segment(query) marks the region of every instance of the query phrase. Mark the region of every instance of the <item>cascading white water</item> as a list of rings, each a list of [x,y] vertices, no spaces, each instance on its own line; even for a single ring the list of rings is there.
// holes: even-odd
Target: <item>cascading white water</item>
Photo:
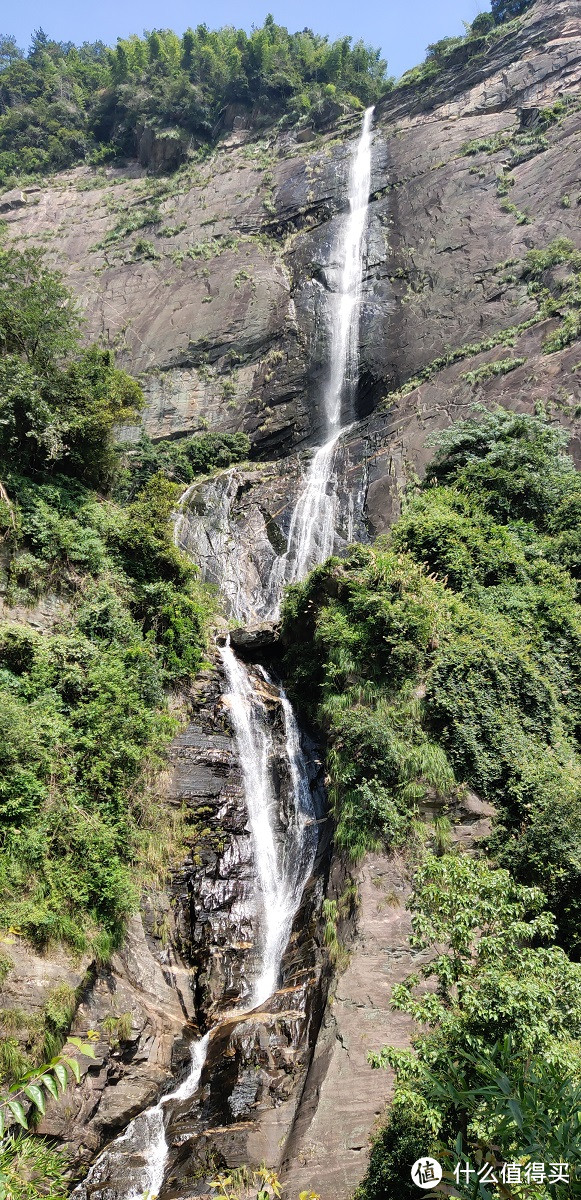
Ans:
[[[259,917],[259,965],[248,1002],[238,1010],[240,1017],[262,1004],[276,991],[282,959],[303,892],[314,865],[318,839],[314,808],[305,762],[294,712],[282,688],[276,686],[263,668],[258,668],[267,686],[275,693],[282,709],[285,735],[285,756],[288,764],[291,806],[283,823],[272,770],[274,734],[268,723],[266,704],[246,667],[237,659],[228,642],[219,649],[229,690],[224,695],[230,710],[241,765],[253,850]],[[139,1200],[157,1195],[163,1184],[169,1149],[165,1130],[164,1107],[169,1103],[183,1101],[194,1095],[200,1081],[211,1033],[192,1045],[191,1069],[181,1085],[132,1121],[125,1132],[99,1157],[84,1182],[71,1194],[78,1200],[87,1200],[91,1194],[99,1194],[98,1184],[105,1183],[105,1196],[117,1194],[107,1188],[108,1169],[112,1163],[115,1175],[121,1163],[128,1186],[122,1200]]]
[[[267,724],[265,705],[247,670],[227,644],[219,649],[230,691],[224,694],[229,706],[238,746],[254,854],[257,890],[261,911],[260,972],[254,980],[251,1007],[261,1005],[276,989],[282,956],[290,935],[293,919],[299,906],[304,886],[312,870],[317,840],[312,835],[314,813],[295,718],[286,696],[279,690],[285,720],[286,750],[292,785],[293,810],[285,828],[281,829],[279,809],[271,767],[273,735]],[[262,670],[266,683],[271,684],[268,674]],[[284,836],[277,840],[277,830]]]
[[[338,430],[314,455],[305,484],[299,496],[291,517],[287,553],[275,560],[268,583],[266,601],[268,616],[275,619],[278,615],[283,586],[287,582],[293,582],[304,577],[310,566],[317,562],[322,562],[332,554],[334,545],[336,497],[329,487],[333,469],[336,447],[343,430]]]
[[[306,883],[313,868],[317,845],[317,830],[305,761],[293,710],[282,688],[276,688],[284,719],[286,756],[291,787],[292,806],[283,823],[272,770],[274,743],[265,702],[247,670],[227,644],[219,649],[229,689],[226,693],[239,752],[252,843],[261,921],[259,964],[248,1005],[238,1010],[241,1016],[268,999],[276,989],[283,956]],[[292,515],[287,554],[278,559],[264,589],[262,606],[271,616],[277,614],[284,583],[303,578],[311,566],[325,559],[334,551],[336,496],[331,486],[337,443],[350,426],[340,425],[349,416],[357,377],[359,309],[362,275],[362,255],[370,186],[372,109],[367,110],[351,166],[349,181],[349,213],[336,242],[335,257],[341,264],[340,289],[330,297],[331,354],[324,396],[326,438],[313,457],[307,478]],[[190,1071],[181,1085],[132,1121],[125,1132],[99,1157],[86,1178],[71,1194],[78,1200],[88,1200],[89,1196],[112,1197],[134,1200],[156,1196],[163,1185],[169,1150],[165,1131],[164,1106],[193,1097],[199,1085],[211,1033],[193,1044]],[[233,613],[242,618],[250,609],[251,599],[245,595],[242,577],[236,570],[225,588]],[[181,498],[174,529],[175,545],[180,544],[186,504],[193,486]],[[111,1165],[115,1179],[124,1178],[124,1192],[109,1183]],[[217,530],[219,551],[227,534],[220,526]],[[266,684],[275,687],[266,672],[260,668]],[[209,554],[217,551],[209,542]]]
[[[335,296],[331,311],[331,347],[328,382],[325,390],[324,401],[329,431],[340,426],[345,402],[350,400],[357,382],[359,351],[359,312],[363,266],[363,244],[366,229],[371,178],[371,160],[373,107],[366,109],[361,133],[352,162],[349,177],[349,213],[339,240],[340,259],[342,266],[340,289]]]
[[[89,1172],[84,1182],[74,1189],[71,1196],[80,1200],[87,1200],[92,1195],[99,1194],[98,1184],[104,1183],[105,1189],[102,1195],[112,1196],[116,1194],[107,1187],[109,1165],[113,1162],[128,1189],[124,1193],[124,1200],[142,1200],[146,1197],[154,1200],[163,1184],[169,1149],[165,1133],[164,1108],[167,1104],[186,1100],[193,1096],[198,1086],[205,1061],[210,1035],[206,1034],[203,1038],[192,1044],[190,1071],[178,1088],[162,1097],[158,1103],[145,1111],[132,1120],[125,1131],[97,1160]],[[143,1154],[143,1146],[148,1147]]]
[[[358,373],[359,345],[359,316],[363,267],[363,250],[370,190],[373,107],[365,111],[361,133],[351,164],[348,190],[349,212],[339,231],[333,255],[341,264],[339,291],[330,293],[328,304],[328,321],[331,334],[328,373],[323,395],[326,426],[326,439],[313,456],[305,483],[292,514],[286,554],[274,563],[266,591],[267,614],[272,618],[278,615],[283,584],[303,579],[312,566],[323,561],[333,553],[337,497],[332,483],[337,446],[341,438],[352,426],[341,424],[345,417],[353,417],[353,401]]]

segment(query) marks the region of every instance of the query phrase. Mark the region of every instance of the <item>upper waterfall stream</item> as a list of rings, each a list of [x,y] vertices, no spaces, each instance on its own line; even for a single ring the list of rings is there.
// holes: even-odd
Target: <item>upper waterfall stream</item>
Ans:
[[[266,589],[265,599],[268,617],[278,617],[283,585],[304,578],[308,570],[331,555],[334,549],[337,495],[333,479],[336,450],[341,437],[350,430],[354,414],[354,402],[358,379],[360,302],[363,271],[363,256],[371,179],[372,124],[374,108],[370,107],[365,112],[361,134],[350,167],[348,190],[349,211],[346,220],[340,225],[332,256],[341,266],[339,291],[329,293],[328,316],[330,335],[330,354],[323,396],[326,439],[313,456],[304,486],[300,493],[292,515],[286,554],[275,561]]]
[[[228,640],[219,651],[227,686],[224,695],[238,749],[255,876],[258,951],[249,995],[236,1011],[241,1017],[270,998],[278,986],[282,960],[316,855],[317,830],[307,768],[292,707],[282,690],[260,666],[254,674],[237,658]],[[330,356],[324,393],[324,441],[315,453],[291,518],[287,552],[276,560],[269,578],[262,583],[261,609],[271,617],[277,615],[284,584],[303,578],[311,567],[332,554],[335,540],[336,492],[332,484],[337,445],[354,417],[354,400],[357,381],[359,314],[371,165],[372,109],[367,110],[351,162],[348,191],[349,211],[340,223],[332,254],[340,266],[340,287],[330,294],[328,308]],[[72,1194],[79,1200],[132,1200],[155,1196],[163,1189],[169,1150],[165,1115],[175,1103],[192,1098],[200,1083],[208,1047],[213,1031],[193,1044],[190,1072],[180,1086],[138,1117],[97,1159],[86,1179]],[[284,750],[292,797],[283,814],[277,787],[281,787],[273,767],[274,745],[260,680],[281,707],[284,730]],[[241,592],[242,578],[229,561],[222,565],[223,592],[235,617],[243,620],[253,605]],[[190,487],[183,495],[174,528],[175,543],[180,545]],[[214,555],[226,550],[223,539],[214,548]]]

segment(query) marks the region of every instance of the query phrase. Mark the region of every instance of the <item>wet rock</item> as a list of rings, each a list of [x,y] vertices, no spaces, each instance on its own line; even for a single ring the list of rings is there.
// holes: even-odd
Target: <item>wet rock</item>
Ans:
[[[261,910],[239,762],[221,675],[214,669],[198,678],[190,696],[191,721],[171,746],[172,768],[166,791],[166,802],[188,810],[191,824],[191,854],[174,874],[171,913],[176,926],[172,942],[174,959],[185,965],[181,982],[190,987],[197,1031],[212,1028],[210,1047],[197,1091],[188,1100],[167,1102],[162,1108],[170,1151],[163,1198],[178,1195],[191,1180],[211,1177],[219,1162],[273,1162],[292,1125],[323,1009],[328,981],[326,957],[321,951],[319,924],[329,843],[327,835],[321,838],[318,864],[305,892],[282,963],[282,987],[265,1005],[242,1015],[238,1010],[250,1001],[250,981],[256,978],[260,954]],[[159,1038],[153,1028],[146,1043],[136,1022],[131,1076],[120,1069],[116,1083],[99,1049],[97,1061],[87,1069],[92,1075],[73,1118],[77,1123],[91,1111],[94,1147],[143,1112],[145,1093],[149,1104],[156,1101],[168,1076],[157,1070]],[[100,1200],[119,1200],[127,1194],[127,1178],[138,1189],[144,1185],[145,1154],[160,1118],[142,1114],[131,1127],[128,1141],[104,1151],[80,1196]],[[256,688],[264,704],[264,717],[273,733],[271,757],[281,808],[281,829],[285,828],[293,785],[286,745],[285,723],[278,690],[257,671]],[[322,818],[322,768],[313,747],[308,748],[313,791],[319,796],[316,820]],[[143,954],[141,984],[149,996],[163,997],[163,985]],[[174,1078],[182,1076],[189,1056],[187,1040],[174,1033]],[[92,1023],[99,1020],[102,988],[93,987],[81,1018]],[[123,948],[123,964],[128,974],[138,982],[138,944]],[[173,989],[173,1013],[179,998],[180,979],[168,962],[164,975]],[[120,977],[113,986],[105,979],[102,986],[126,1003]],[[53,1124],[50,1132],[63,1137],[61,1126]]]
[[[167,966],[159,961],[149,947],[141,918],[137,915],[131,919],[123,947],[113,958],[109,969],[89,966],[79,990],[79,1001],[72,1032],[81,1035],[89,1029],[99,1030],[102,1039],[95,1045],[95,1059],[80,1057],[82,1085],[72,1089],[49,1106],[38,1131],[57,1139],[65,1145],[75,1167],[87,1163],[106,1140],[125,1127],[132,1118],[152,1101],[178,1068],[175,1052],[176,1042],[194,1009],[187,988],[176,988],[174,980],[166,978]],[[115,1029],[121,1018],[124,1031],[120,1042],[115,1040]],[[174,958],[173,970],[186,970]],[[58,985],[68,980],[61,968]],[[52,970],[60,965],[58,956],[52,962]],[[29,972],[34,961],[29,955]]]
[[[240,656],[249,660],[254,661],[263,654],[271,655],[277,647],[279,639],[279,627],[276,623],[264,622],[257,625],[235,628],[230,633],[230,640],[233,647]]]

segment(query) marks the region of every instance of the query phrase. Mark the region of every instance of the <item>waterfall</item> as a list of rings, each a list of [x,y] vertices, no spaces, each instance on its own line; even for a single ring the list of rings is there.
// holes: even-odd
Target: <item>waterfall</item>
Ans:
[[[79,1200],[88,1200],[92,1196],[113,1197],[122,1194],[111,1189],[109,1167],[119,1168],[118,1177],[123,1178],[124,1200],[154,1200],[163,1185],[166,1164],[169,1151],[165,1132],[164,1107],[171,1102],[178,1102],[189,1099],[197,1089],[206,1057],[209,1040],[209,1033],[192,1044],[190,1069],[187,1076],[175,1090],[163,1096],[157,1104],[146,1110],[131,1121],[124,1133],[115,1140],[100,1156],[90,1170],[84,1182],[74,1189],[70,1196]],[[98,1187],[99,1183],[105,1185],[102,1192]]]
[[[373,106],[365,111],[361,133],[350,166],[348,191],[349,211],[338,232],[333,255],[341,264],[340,288],[329,297],[328,318],[330,333],[330,352],[326,382],[323,394],[326,438],[313,456],[303,489],[300,493],[291,518],[287,552],[274,563],[266,590],[266,608],[271,619],[278,616],[283,584],[303,579],[311,567],[325,560],[334,550],[337,497],[333,479],[336,450],[339,442],[352,426],[341,422],[354,416],[353,407],[358,375],[359,347],[359,325],[364,246],[371,181],[371,162]]]
[[[274,769],[275,742],[264,693],[245,665],[237,659],[228,641],[219,650],[228,689],[224,694],[238,748],[256,877],[256,896],[259,921],[258,963],[248,1004],[238,1010],[240,1017],[268,1000],[278,985],[281,963],[306,884],[313,868],[317,847],[317,828],[308,776],[294,712],[282,688],[275,685],[264,668],[257,668],[271,697],[275,696],[283,715],[285,749],[291,804],[283,815]],[[337,444],[351,426],[340,422],[352,418],[358,359],[359,308],[362,277],[363,249],[370,186],[372,109],[367,109],[349,172],[349,213],[341,225],[333,253],[341,264],[340,289],[330,297],[329,318],[331,352],[324,394],[325,440],[316,451],[291,518],[287,553],[277,560],[260,598],[261,607],[272,616],[278,612],[283,584],[303,578],[313,564],[324,561],[333,551],[335,535],[336,493],[332,485]],[[190,1070],[182,1084],[140,1115],[97,1159],[85,1179],[71,1194],[78,1200],[136,1200],[153,1199],[163,1187],[169,1151],[164,1114],[167,1105],[192,1098],[199,1086],[212,1030],[192,1045]],[[228,512],[237,477],[231,471],[212,535],[207,531],[207,558],[229,552]],[[240,619],[255,608],[237,568],[221,581],[233,614]],[[174,525],[174,543],[181,544],[187,502],[196,485],[192,485],[181,497]],[[122,1178],[122,1192],[116,1184]]]
[[[241,1017],[265,1002],[276,991],[283,956],[304,889],[314,866],[318,839],[313,801],[296,719],[283,689],[275,684],[263,667],[257,670],[281,706],[291,797],[290,810],[283,821],[273,773],[274,733],[268,723],[266,705],[247,668],[237,659],[228,641],[219,650],[228,687],[223,696],[228,705],[238,749],[256,873],[256,895],[260,921],[258,968],[249,1002],[238,1010]],[[84,1182],[71,1193],[78,1200],[89,1200],[90,1196],[110,1197],[123,1195],[123,1200],[154,1199],[163,1185],[169,1151],[164,1118],[164,1106],[191,1098],[198,1089],[211,1034],[192,1044],[190,1070],[182,1084],[132,1121],[125,1132],[98,1158]],[[110,1190],[110,1168],[115,1176],[121,1167],[124,1193]]]
[[[329,431],[339,429],[346,405],[352,403],[358,376],[359,342],[359,312],[363,267],[363,250],[367,221],[371,176],[372,123],[374,109],[370,107],[365,113],[360,137],[352,160],[349,178],[349,213],[343,229],[339,235],[337,250],[342,265],[340,289],[331,308],[331,348],[328,379],[324,397],[325,412]]]
[[[257,889],[262,919],[259,975],[254,979],[251,1008],[264,1003],[276,990],[281,961],[304,888],[313,866],[316,849],[316,831],[312,801],[294,713],[282,689],[277,689],[282,704],[285,724],[285,746],[292,786],[292,810],[285,828],[281,829],[279,808],[271,766],[273,735],[265,720],[265,706],[245,666],[237,659],[228,642],[219,650],[230,690],[224,695],[229,705],[238,746],[243,777],[245,797],[253,845]],[[261,668],[261,673],[267,684],[272,685],[271,677]]]

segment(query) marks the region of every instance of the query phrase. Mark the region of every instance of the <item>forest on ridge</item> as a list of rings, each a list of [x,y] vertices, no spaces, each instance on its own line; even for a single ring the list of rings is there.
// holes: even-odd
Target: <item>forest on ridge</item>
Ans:
[[[25,51],[9,33],[0,38],[0,1144],[0,1200],[195,1200],[410,1200],[420,1194],[411,1165],[430,1156],[442,1166],[443,1184],[422,1194],[473,1200],[568,1200],[581,1195],[581,482],[579,467],[581,292],[578,155],[581,126],[581,46],[568,0],[495,0],[457,35],[427,46],[425,61],[393,80],[381,52],[359,40],[286,30],[269,15],[259,29],[156,29],[106,44],[58,42],[39,29]],[[353,300],[336,419],[326,414],[338,313],[345,296]],[[271,870],[297,897],[261,889],[250,789],[260,792]],[[271,947],[259,921],[285,931],[266,1001],[254,989]],[[315,548],[304,571],[291,572],[301,520]],[[356,168],[362,174],[359,241],[340,241],[356,208]],[[353,244],[359,256],[350,294],[341,280]],[[330,511],[332,554],[317,552]]]

